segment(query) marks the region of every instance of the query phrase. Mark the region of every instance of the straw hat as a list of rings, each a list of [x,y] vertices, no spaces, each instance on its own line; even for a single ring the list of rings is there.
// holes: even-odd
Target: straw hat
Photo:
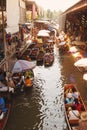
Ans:
[[[86,112],[82,112],[80,117],[82,118],[80,119],[84,121],[87,120],[87,110]]]

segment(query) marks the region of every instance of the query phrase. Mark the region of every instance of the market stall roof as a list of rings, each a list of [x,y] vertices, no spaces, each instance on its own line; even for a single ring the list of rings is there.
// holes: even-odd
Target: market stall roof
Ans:
[[[82,58],[80,59],[73,64],[77,67],[87,67],[87,58]]]
[[[50,24],[50,22],[46,20],[36,20],[33,22],[41,23]]]
[[[80,0],[79,2],[75,4],[71,7],[69,8],[64,12],[63,11],[63,15],[68,14],[73,12],[80,11],[84,9],[87,9],[87,0]]]
[[[35,1],[33,0],[24,0],[26,4],[26,8],[27,10],[32,9],[32,6],[30,6],[34,4],[36,7],[37,8],[38,7]]]

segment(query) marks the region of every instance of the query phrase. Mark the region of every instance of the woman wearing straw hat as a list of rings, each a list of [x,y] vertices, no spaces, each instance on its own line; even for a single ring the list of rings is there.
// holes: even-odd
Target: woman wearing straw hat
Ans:
[[[86,112],[82,112],[80,116],[81,118],[81,120],[79,122],[79,129],[82,130],[87,130],[87,110]]]

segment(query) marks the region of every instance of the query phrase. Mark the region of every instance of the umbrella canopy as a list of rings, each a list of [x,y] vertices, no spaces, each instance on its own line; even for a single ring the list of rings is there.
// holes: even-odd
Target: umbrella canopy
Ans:
[[[37,36],[40,37],[49,37],[50,36],[49,33],[45,32],[38,32]]]
[[[78,48],[76,46],[72,46],[71,48],[70,46],[69,52],[74,53],[78,51]]]
[[[66,44],[66,42],[61,42],[60,41],[59,46],[62,46]]]
[[[36,66],[36,62],[29,61],[25,60],[18,60],[14,65],[13,70],[12,68],[12,73],[16,73],[25,71],[31,69],[32,69]]]
[[[87,67],[87,58],[81,58],[81,59],[75,62],[74,65],[78,67]]]
[[[48,42],[50,43],[55,42],[51,39],[49,39]]]
[[[41,30],[37,33],[50,33],[50,31],[48,30],[43,30],[45,29]]]

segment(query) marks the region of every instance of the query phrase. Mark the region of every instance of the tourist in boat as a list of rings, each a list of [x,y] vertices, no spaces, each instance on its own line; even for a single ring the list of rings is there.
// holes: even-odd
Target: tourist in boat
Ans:
[[[68,110],[68,114],[69,120],[78,120],[80,116],[80,114],[78,110],[76,110],[75,106],[71,106],[73,107],[69,107]]]
[[[68,93],[72,93],[72,89],[73,85],[68,85],[66,88],[65,94],[67,95]]]
[[[69,92],[66,97],[65,102],[67,104],[72,104],[74,100],[73,101],[72,93]]]
[[[76,110],[81,111],[83,110],[83,106],[80,102],[78,98],[75,98],[74,103],[74,107],[75,105]]]
[[[82,112],[80,116],[81,118],[79,121],[79,130],[86,130],[87,128],[87,111],[83,112]]]
[[[72,89],[72,96],[75,100],[77,98],[78,100],[79,96],[79,91],[78,93],[74,87]]]

